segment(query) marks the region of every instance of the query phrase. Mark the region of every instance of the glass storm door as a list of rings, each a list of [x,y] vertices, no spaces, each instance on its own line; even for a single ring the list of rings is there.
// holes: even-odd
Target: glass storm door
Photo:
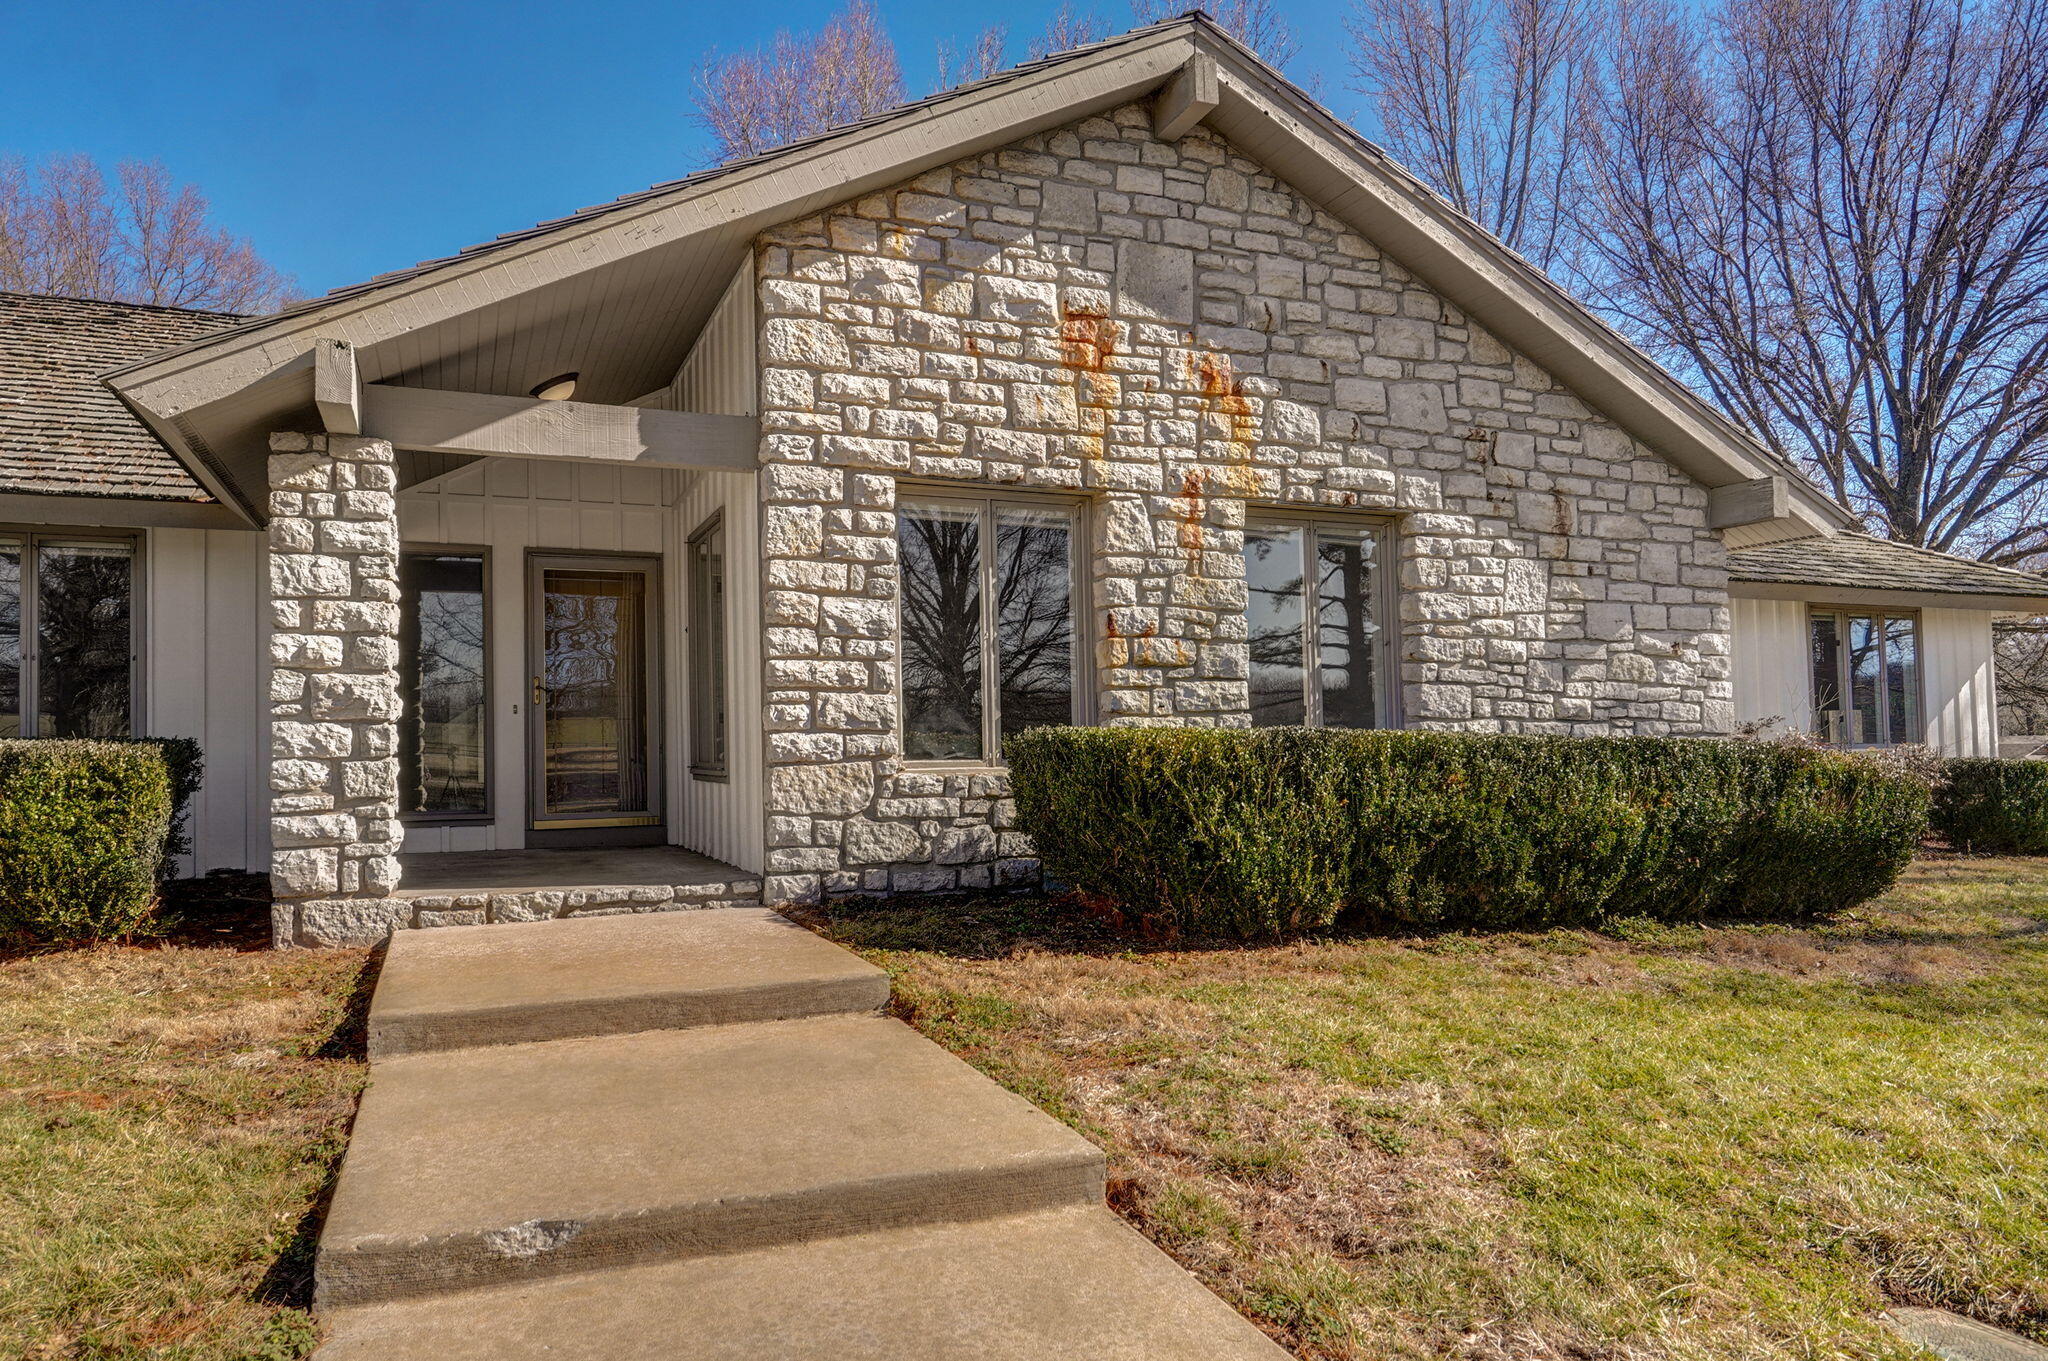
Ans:
[[[532,558],[531,689],[529,719],[533,844],[614,844],[662,841],[658,770],[655,752],[655,581],[652,564],[635,559]]]

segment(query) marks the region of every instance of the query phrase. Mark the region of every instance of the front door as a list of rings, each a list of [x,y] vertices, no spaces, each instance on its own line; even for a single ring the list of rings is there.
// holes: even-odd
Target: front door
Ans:
[[[530,844],[537,846],[658,844],[665,840],[661,816],[657,733],[657,575],[651,560],[602,556],[533,556],[530,560],[531,703],[528,709]]]

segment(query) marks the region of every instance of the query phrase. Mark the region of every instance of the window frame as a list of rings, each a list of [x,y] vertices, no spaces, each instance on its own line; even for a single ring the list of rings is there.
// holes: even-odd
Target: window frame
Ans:
[[[996,680],[996,593],[993,586],[996,509],[1005,507],[1030,511],[1059,510],[1067,512],[1070,536],[1069,597],[1073,625],[1070,659],[1073,725],[1090,727],[1096,720],[1096,698],[1093,685],[1093,612],[1087,591],[1093,539],[1087,497],[994,488],[965,488],[899,480],[894,509],[899,518],[906,505],[933,505],[976,510],[982,547],[979,588],[982,698],[982,755],[971,758],[914,758],[904,754],[908,709],[904,688],[904,665],[902,565],[899,556],[893,647],[899,757],[907,769],[982,771],[1008,768],[1001,754],[1000,686]]]
[[[684,635],[689,652],[684,670],[688,681],[685,722],[689,751],[688,771],[694,781],[709,783],[730,783],[732,766],[731,669],[733,630],[729,542],[723,506],[713,510],[685,540]],[[715,536],[720,539],[725,587],[720,601],[721,619],[718,695],[725,738],[724,749],[717,762],[703,761],[699,750],[700,706],[711,669],[701,654],[699,642],[701,577],[698,547]]]
[[[1404,727],[1398,648],[1400,627],[1397,573],[1393,568],[1398,539],[1398,520],[1385,516],[1306,508],[1247,504],[1241,532],[1251,534],[1263,527],[1303,530],[1305,590],[1312,574],[1308,570],[1318,528],[1335,526],[1372,535],[1375,567],[1372,602],[1377,629],[1373,649],[1374,703],[1378,721],[1375,727],[1358,731],[1393,730]],[[1311,605],[1305,608],[1303,635],[1304,727],[1323,728],[1323,698],[1320,660],[1321,630]],[[1250,666],[1247,662],[1247,712],[1249,713]],[[1247,593],[1246,616],[1249,625],[1249,597]]]
[[[498,817],[496,779],[496,647],[494,619],[494,585],[492,553],[488,545],[445,543],[401,543],[399,555],[400,610],[406,608],[403,582],[404,560],[409,555],[453,556],[473,556],[481,559],[481,608],[484,626],[483,647],[483,716],[482,729],[484,808],[480,811],[401,811],[399,816],[402,826],[412,827],[477,825],[494,823]],[[402,669],[404,657],[400,656],[400,696],[408,693]]]
[[[1925,744],[1931,720],[1926,703],[1927,690],[1924,622],[1920,608],[1893,609],[1879,606],[1841,605],[1807,602],[1803,654],[1808,718],[1815,736],[1829,745],[1849,749]],[[1844,698],[1854,693],[1849,671],[1850,650],[1848,646],[1846,622],[1852,617],[1870,618],[1881,639],[1887,621],[1903,621],[1911,624],[1914,650],[1913,706],[1919,734],[1902,740],[1891,736],[1889,705],[1880,704],[1878,711],[1884,738],[1837,742],[1819,727],[1818,695],[1814,693],[1813,622],[1822,616],[1837,621],[1837,655],[1836,678],[1840,693]]]
[[[139,737],[147,730],[144,649],[147,632],[146,534],[139,532],[118,532],[92,526],[32,525],[0,523],[0,537],[19,540],[23,557],[20,631],[21,671],[18,699],[20,707],[20,736],[27,739],[40,736],[31,731],[38,718],[41,656],[37,643],[40,623],[39,563],[36,548],[41,541],[77,541],[122,544],[130,549],[128,737]]]

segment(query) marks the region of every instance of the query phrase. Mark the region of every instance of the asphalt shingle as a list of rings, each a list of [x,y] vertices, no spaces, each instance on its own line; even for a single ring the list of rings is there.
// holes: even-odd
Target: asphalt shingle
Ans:
[[[100,381],[101,375],[157,352],[224,328],[242,319],[231,314],[0,292],[0,492],[126,497],[203,503],[213,499],[138,417]]]
[[[1729,550],[1731,579],[1744,582],[1984,595],[2048,597],[2048,575],[2018,571],[1859,534],[1842,534],[1831,537],[1813,537]]]

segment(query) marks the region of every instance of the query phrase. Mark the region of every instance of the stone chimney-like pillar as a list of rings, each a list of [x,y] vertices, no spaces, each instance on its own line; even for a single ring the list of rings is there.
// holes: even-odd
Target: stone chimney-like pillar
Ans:
[[[398,816],[399,606],[395,464],[390,443],[366,438],[277,433],[271,437],[268,572],[273,630],[270,646],[272,887],[274,936],[279,944],[328,945],[374,943],[409,920],[408,905],[389,896],[398,887],[401,832]]]

